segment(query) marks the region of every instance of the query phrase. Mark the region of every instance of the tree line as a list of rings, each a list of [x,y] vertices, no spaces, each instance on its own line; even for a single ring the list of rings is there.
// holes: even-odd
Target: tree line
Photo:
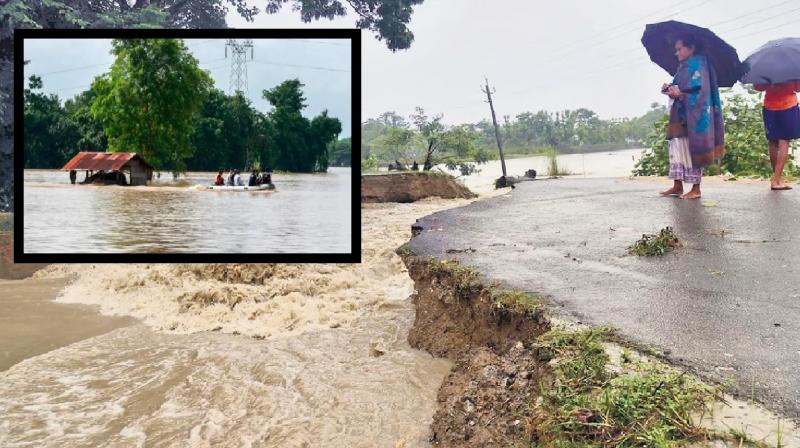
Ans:
[[[114,39],[111,44],[115,60],[108,72],[96,78],[89,89],[63,102],[56,94],[44,95],[41,77],[32,75],[24,95],[24,121],[25,167],[30,168],[58,168],[80,151],[138,152],[156,169],[169,171],[267,168],[295,172],[315,172],[327,170],[334,155],[336,165],[349,164],[349,141],[338,142],[342,122],[324,112],[310,119],[301,115],[306,106],[302,83],[297,79],[287,80],[261,94],[273,107],[267,114],[257,110],[241,92],[230,95],[214,87],[210,74],[200,68],[180,39]]]
[[[496,157],[497,147],[494,126],[489,120],[450,126],[443,123],[443,115],[428,116],[422,108],[418,108],[407,118],[391,111],[362,123],[362,169],[369,170],[381,164],[401,162],[405,166],[417,161],[426,168],[442,163],[452,169],[458,168],[464,175],[474,171],[478,165]],[[553,151],[561,152],[605,150],[640,146],[644,144],[653,126],[666,112],[665,106],[653,103],[650,110],[639,117],[616,119],[602,119],[593,111],[583,108],[575,110],[524,112],[513,117],[504,116],[498,125],[505,152],[510,155],[547,153]]]

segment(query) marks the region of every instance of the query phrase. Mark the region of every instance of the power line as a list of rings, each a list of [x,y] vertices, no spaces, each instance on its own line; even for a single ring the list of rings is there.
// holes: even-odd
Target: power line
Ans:
[[[800,19],[794,19],[788,22],[785,22],[779,25],[772,26],[767,30],[760,30],[742,35],[732,37],[738,39],[755,35],[758,35],[773,31],[778,28],[781,28],[785,26],[797,23],[800,23]]]
[[[305,65],[301,65],[281,63],[270,61],[254,60],[254,62],[267,65],[271,65],[284,66],[298,68],[304,68],[318,70],[338,72],[345,72],[349,73],[351,70],[347,70],[335,68],[314,66]]]
[[[764,18],[760,20],[742,25],[735,28],[736,31],[758,24],[774,19],[781,17],[794,12],[800,11],[800,8],[796,8],[791,10],[782,12],[778,14]],[[733,27],[732,29],[728,31],[734,31]]]
[[[64,73],[74,71],[82,70],[82,69],[98,67],[103,66],[110,66],[110,62],[105,64],[96,64],[65,69],[48,72],[43,73],[39,73],[38,76],[42,76],[54,74]]]

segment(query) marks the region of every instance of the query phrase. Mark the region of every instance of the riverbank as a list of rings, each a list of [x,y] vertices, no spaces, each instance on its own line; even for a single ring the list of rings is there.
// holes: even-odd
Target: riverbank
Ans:
[[[786,419],[797,419],[797,378],[794,364],[797,334],[793,316],[797,275],[789,255],[794,251],[799,196],[794,192],[772,192],[764,180],[728,181],[717,178],[704,179],[703,199],[696,202],[658,196],[663,179],[584,179],[567,178],[523,183],[509,195],[428,216],[416,223],[417,233],[406,248],[421,259],[454,260],[476,271],[489,282],[540,296],[550,315],[566,321],[613,327],[628,347],[643,348],[713,384],[729,384],[731,393],[742,399],[758,401]],[[626,248],[646,233],[654,233],[668,225],[679,235],[682,246],[662,259],[629,257]],[[499,227],[496,222],[497,215],[505,217]]]

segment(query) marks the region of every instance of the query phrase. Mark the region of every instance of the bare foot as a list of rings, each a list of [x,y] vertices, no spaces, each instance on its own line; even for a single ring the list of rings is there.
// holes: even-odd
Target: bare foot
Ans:
[[[659,194],[663,196],[680,195],[684,194],[683,193],[683,189],[681,188],[674,187],[667,190],[660,192]]]
[[[681,199],[697,199],[701,197],[701,193],[693,190],[687,193],[680,196]]]
[[[785,183],[781,182],[777,183],[772,183],[771,185],[771,189],[774,190],[788,190],[792,189],[792,187]]]

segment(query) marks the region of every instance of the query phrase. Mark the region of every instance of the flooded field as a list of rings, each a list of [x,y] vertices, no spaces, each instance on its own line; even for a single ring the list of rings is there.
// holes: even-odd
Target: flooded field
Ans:
[[[351,173],[349,168],[331,168],[326,174],[275,174],[273,180],[277,189],[273,192],[222,192],[200,191],[191,187],[198,185],[210,185],[216,173],[188,173],[175,182],[168,173],[155,181],[155,187],[131,187],[70,185],[67,173],[54,170],[26,170],[24,188],[24,249],[26,253],[102,253],[125,252],[148,253],[349,253],[351,245]]]

